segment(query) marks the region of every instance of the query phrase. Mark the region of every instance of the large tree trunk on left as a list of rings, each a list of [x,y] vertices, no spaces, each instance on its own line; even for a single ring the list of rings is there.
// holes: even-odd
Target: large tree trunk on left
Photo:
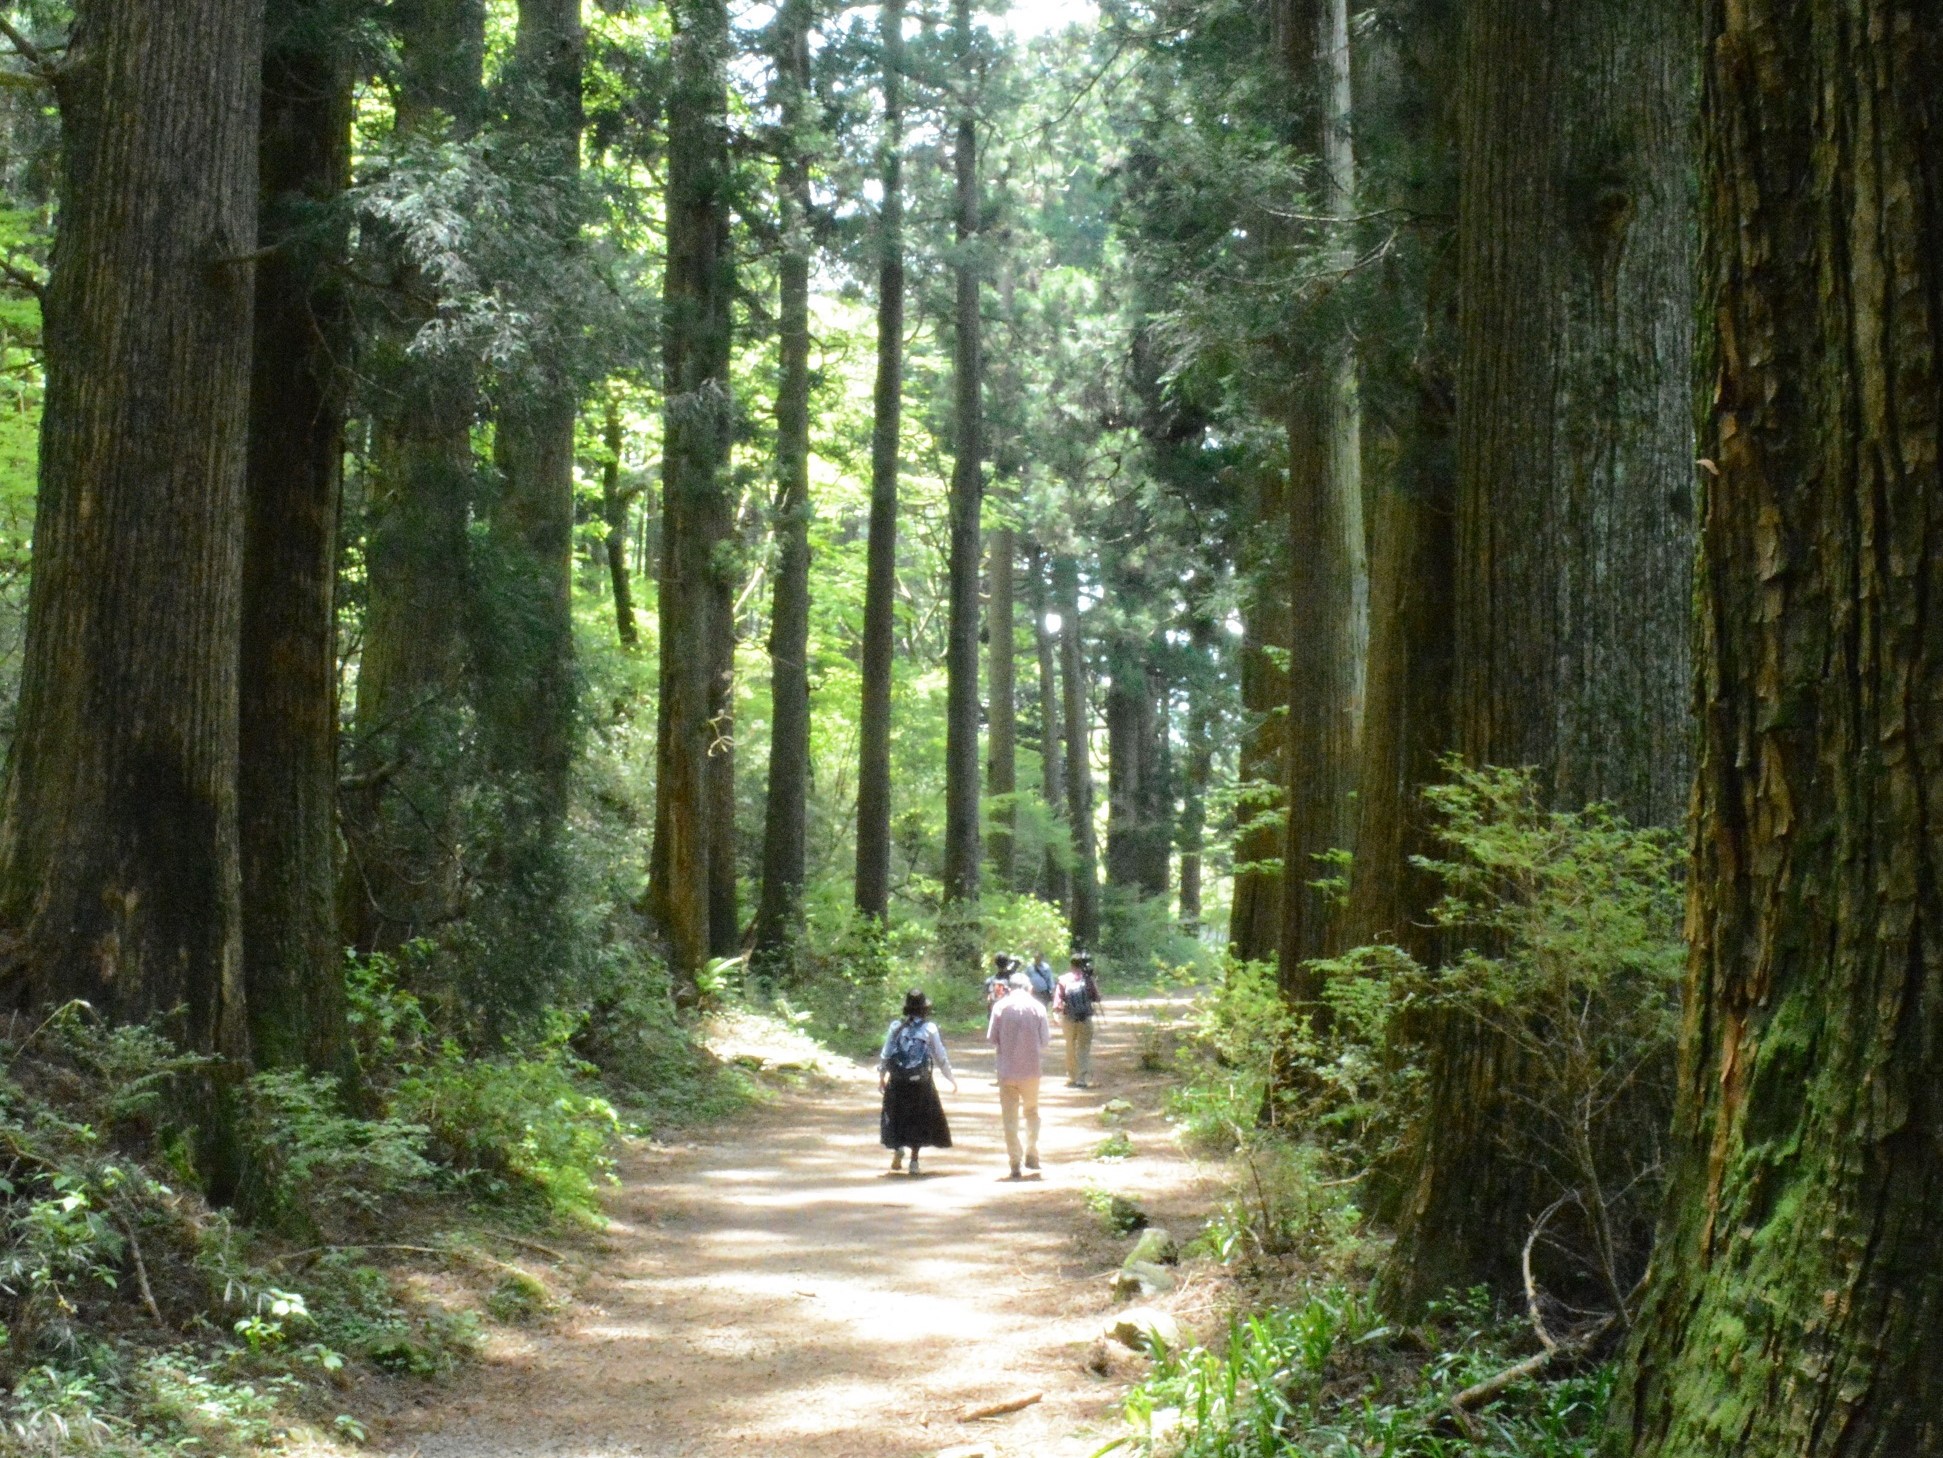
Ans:
[[[63,118],[60,227],[45,307],[47,375],[39,499],[19,712],[0,840],[0,914],[24,931],[22,1000],[42,1005],[82,997],[112,1021],[160,1020],[190,1049],[246,1054],[237,810],[238,688],[256,211],[262,5],[243,0],[81,0],[58,92]]]
[[[778,18],[778,74],[784,155],[779,171],[785,251],[780,263],[780,378],[777,401],[777,488],[775,521],[778,546],[770,640],[772,707],[761,895],[755,926],[752,960],[772,971],[784,969],[797,936],[806,871],[807,795],[810,754],[810,694],[808,672],[810,597],[808,529],[812,507],[809,480],[810,359],[809,286],[810,265],[808,121],[811,0],[787,0]]]
[[[1936,80],[1943,71],[1943,12],[1914,0],[1712,1],[1704,6],[1703,318],[1712,321],[1702,451],[1719,473],[1702,488],[1697,691],[1702,733],[1689,898],[1691,948],[1673,1174],[1644,1314],[1620,1383],[1607,1452],[1642,1458],[1888,1458],[1943,1452],[1943,958],[1943,257]]]
[[[711,864],[723,843],[712,824],[711,755],[717,748],[719,602],[717,546],[727,535],[731,512],[726,476],[733,415],[729,379],[734,268],[729,236],[730,198],[727,117],[728,16],[724,0],[685,0],[676,6],[667,193],[669,248],[664,285],[664,446],[656,812],[648,904],[664,940],[678,1000],[693,1002],[711,945]]]
[[[954,0],[954,25],[959,98],[954,150],[955,210],[957,247],[954,329],[954,463],[949,494],[950,545],[948,569],[946,809],[943,879],[946,900],[975,907],[980,890],[979,635],[983,429],[980,264],[975,255],[980,227],[976,121],[969,92],[973,84],[973,38],[970,0]],[[969,943],[955,949],[956,960],[977,966],[977,949]]]
[[[351,72],[319,0],[275,0],[268,13],[259,152],[262,242],[274,250],[257,263],[242,628],[238,786],[245,983],[254,1056],[259,1066],[352,1073],[336,913],[337,663],[335,585],[350,312],[340,267],[348,242],[346,220],[334,208],[349,178],[352,107]]]
[[[1658,0],[1625,13],[1564,6],[1539,14],[1514,0],[1481,0],[1466,11],[1459,208],[1454,730],[1469,763],[1534,766],[1547,800],[1566,807],[1603,797],[1636,823],[1673,824],[1686,802],[1691,733],[1686,698],[1694,456],[1687,373],[1691,356],[1690,45],[1684,0]],[[1555,1191],[1505,1147],[1520,1108],[1518,1058],[1469,1019],[1441,1018],[1429,1039],[1427,1108],[1388,1282],[1401,1307],[1483,1281],[1516,1291],[1524,1234]]]

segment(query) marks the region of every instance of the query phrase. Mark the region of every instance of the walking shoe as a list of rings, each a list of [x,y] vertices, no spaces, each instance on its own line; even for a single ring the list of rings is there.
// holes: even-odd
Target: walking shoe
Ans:
[[[894,1151],[890,1166],[892,1172],[902,1171],[904,1164],[904,1154],[901,1148]]]
[[[1021,1170],[1019,1164],[1011,1164],[1009,1178],[1013,1180],[1017,1180],[1021,1178]]]
[[[1036,1171],[1040,1169],[1040,1159],[1036,1152],[1027,1154],[1024,1162],[1027,1169]]]
[[[919,1157],[917,1152],[914,1148],[909,1163],[909,1172],[910,1176],[915,1177],[919,1174]]]

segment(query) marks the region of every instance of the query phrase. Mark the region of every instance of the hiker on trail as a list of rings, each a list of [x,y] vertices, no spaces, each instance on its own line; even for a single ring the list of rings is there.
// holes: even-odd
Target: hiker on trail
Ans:
[[[905,1149],[909,1147],[909,1175],[919,1175],[919,1152],[922,1147],[951,1148],[953,1138],[931,1073],[934,1066],[943,1073],[955,1095],[959,1089],[927,997],[920,989],[910,989],[904,1000],[902,1016],[888,1029],[878,1066],[882,1104],[879,1141],[893,1152],[890,1170],[904,1169]]]
[[[985,981],[985,999],[988,1009],[996,1004],[1010,991],[1009,980],[1012,974],[1018,970],[1020,964],[1017,958],[1005,953],[997,953],[993,959],[994,972]]]
[[[1017,971],[1010,976],[1008,993],[993,1009],[988,1026],[987,1040],[996,1048],[995,1071],[998,1082],[1003,1126],[1012,1180],[1022,1178],[1021,1168],[1039,1171],[1038,1141],[1040,1132],[1039,1093],[1043,1052],[1050,1042],[1050,1022],[1045,1007],[1034,997],[1028,975]],[[1023,1144],[1019,1132],[1022,1116],[1025,1128]]]
[[[1091,958],[1087,953],[1072,955],[1068,971],[1061,976],[1055,990],[1053,1011],[1060,1016],[1064,1045],[1068,1087],[1091,1087],[1091,1053],[1095,1020],[1101,1000]]]
[[[1051,1008],[1055,989],[1055,978],[1050,965],[1042,952],[1038,952],[1032,965],[1026,969],[1032,995],[1046,1008]]]

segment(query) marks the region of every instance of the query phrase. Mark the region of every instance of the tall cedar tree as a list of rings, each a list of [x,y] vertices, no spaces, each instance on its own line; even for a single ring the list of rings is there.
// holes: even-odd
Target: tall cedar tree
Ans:
[[[1182,796],[1176,836],[1180,853],[1178,912],[1181,926],[1189,935],[1198,935],[1202,918],[1208,796],[1213,780],[1217,725],[1217,686],[1213,678],[1218,628],[1200,594],[1206,590],[1198,584],[1190,589],[1188,635],[1194,655],[1194,669],[1186,684],[1188,701],[1185,729],[1187,758],[1182,779]]]
[[[1242,517],[1244,527],[1236,554],[1242,589],[1241,616],[1240,687],[1244,724],[1239,760],[1229,937],[1230,954],[1242,961],[1268,961],[1276,956],[1282,923],[1289,688],[1288,659],[1293,628],[1286,583],[1287,522],[1285,485],[1278,472],[1258,468],[1250,474]]]
[[[1560,7],[1539,15],[1511,0],[1481,0],[1466,12],[1460,145],[1455,724],[1458,747],[1471,764],[1533,765],[1554,804],[1608,799],[1635,822],[1671,824],[1682,810],[1691,760],[1686,692],[1693,435],[1686,380],[1691,351],[1690,37],[1683,0],[1657,0],[1617,17],[1598,7]],[[1506,1149],[1517,1123],[1519,1070],[1508,1046],[1453,1016],[1430,1034],[1427,1109],[1393,1259],[1391,1288],[1402,1307],[1482,1281],[1517,1288],[1519,1251],[1542,1196],[1529,1166]]]
[[[874,394],[864,624],[861,664],[860,760],[857,808],[855,903],[861,914],[881,921],[888,912],[890,865],[890,724],[895,622],[897,509],[903,362],[902,358],[905,282],[902,233],[903,59],[903,0],[884,0],[881,13],[883,131],[879,151],[879,172],[882,194],[877,233],[878,261],[877,366]]]
[[[1702,141],[1705,454],[1719,474],[1702,488],[1697,695],[1701,730],[1688,921],[1692,940],[1673,1176],[1648,1298],[1622,1379],[1607,1452],[1642,1458],[1891,1458],[1943,1451],[1943,1264],[1943,764],[1943,385],[1943,148],[1938,147],[1937,78],[1943,74],[1943,12],[1914,0],[1712,3],[1706,4]]]
[[[770,640],[772,715],[760,902],[755,924],[754,957],[759,965],[776,966],[788,956],[800,922],[801,897],[806,874],[807,788],[810,757],[809,620],[810,616],[809,479],[810,357],[809,293],[811,256],[810,219],[810,33],[813,17],[811,0],[785,0],[774,23],[781,153],[779,175],[783,252],[780,264],[780,373],[776,406],[777,426],[775,526],[778,548]]]
[[[1095,948],[1101,933],[1090,736],[1091,718],[1080,622],[1077,563],[1071,556],[1061,555],[1054,558],[1052,570],[1055,607],[1061,619],[1059,638],[1060,671],[1065,729],[1066,814],[1073,842],[1071,930],[1076,947]]]
[[[988,850],[993,876],[1002,890],[1014,890],[1017,823],[1017,744],[1015,570],[1017,538],[1011,525],[1000,525],[989,533],[987,630],[989,707],[988,712],[986,789],[992,800],[992,830]]]
[[[394,312],[364,351],[372,418],[373,456],[367,476],[366,605],[343,815],[347,860],[340,887],[340,927],[345,940],[363,949],[394,948],[450,919],[460,909],[460,868],[453,853],[459,781],[455,756],[465,689],[465,614],[470,592],[468,524],[475,474],[472,434],[478,409],[476,367],[454,351],[421,352],[413,347],[442,304],[434,281],[398,238],[389,243],[390,287],[381,295]],[[476,132],[484,113],[485,12],[482,0],[401,0],[386,12],[399,47],[394,96],[396,145],[404,149],[425,145],[445,131],[462,140]]]
[[[1306,381],[1290,405],[1287,512],[1292,623],[1287,761],[1287,819],[1279,944],[1284,996],[1307,1008],[1318,1026],[1327,1020],[1309,963],[1334,952],[1332,897],[1317,884],[1328,870],[1319,858],[1329,852],[1353,849],[1353,766],[1362,708],[1368,629],[1368,581],[1362,504],[1361,411],[1352,339],[1343,331],[1320,341]],[[1273,16],[1273,47],[1295,92],[1316,96],[1313,127],[1323,225],[1322,253],[1332,271],[1345,275],[1354,266],[1355,154],[1349,129],[1351,113],[1350,37],[1346,0],[1282,0]]]
[[[350,319],[342,268],[348,241],[347,217],[339,204],[350,170],[352,74],[330,0],[272,0],[267,13],[259,148],[261,257],[257,263],[242,608],[238,785],[245,990],[256,1063],[349,1073],[351,1064],[336,912],[337,711],[336,567]]]
[[[244,0],[80,0],[64,59],[27,58],[52,78],[62,115],[60,226],[44,308],[47,375],[35,544],[18,717],[0,841],[0,916],[25,933],[8,1000],[42,1005],[83,997],[111,1021],[161,1020],[190,1049],[246,1055],[237,794],[239,672],[262,49],[261,4]]]
[[[497,479],[486,520],[499,574],[482,606],[487,610],[476,653],[483,669],[481,704],[494,776],[506,793],[507,883],[524,887],[548,876],[556,834],[566,814],[576,715],[571,599],[575,440],[580,391],[569,349],[541,349],[510,377],[499,402],[493,440]],[[513,50],[502,82],[511,160],[520,168],[528,208],[547,221],[545,244],[554,267],[568,268],[579,245],[579,169],[583,51],[579,0],[519,0]]]
[[[1052,823],[1037,888],[1043,898],[1072,916],[1070,868],[1057,834],[1064,823],[1065,790],[1062,763],[1062,736],[1057,662],[1058,640],[1048,627],[1049,615],[1053,610],[1049,578],[1050,559],[1036,542],[1027,546],[1029,600],[1034,616],[1033,633],[1036,647],[1039,751],[1041,766],[1041,795]]]
[[[957,102],[954,148],[954,205],[956,245],[953,371],[954,381],[954,463],[949,492],[950,541],[948,567],[946,807],[943,880],[946,900],[975,905],[980,881],[979,667],[981,510],[983,485],[982,389],[980,215],[975,104],[977,48],[973,32],[971,0],[953,0]]]
[[[664,372],[665,406],[660,620],[661,638],[655,831],[651,854],[650,907],[666,944],[678,999],[692,1002],[711,943],[711,860],[734,854],[728,828],[715,822],[710,766],[718,751],[719,637],[730,625],[718,622],[724,574],[715,549],[728,537],[731,515],[727,469],[732,423],[729,374],[734,266],[730,237],[727,75],[731,33],[725,0],[682,0],[675,8],[673,87],[669,100],[668,251],[664,287]]]
[[[602,518],[605,529],[604,546],[618,639],[623,648],[638,648],[640,639],[627,556],[628,515],[634,499],[633,488],[622,488],[622,454],[625,443],[619,398],[610,395],[604,407],[602,438],[604,458],[602,469]]]

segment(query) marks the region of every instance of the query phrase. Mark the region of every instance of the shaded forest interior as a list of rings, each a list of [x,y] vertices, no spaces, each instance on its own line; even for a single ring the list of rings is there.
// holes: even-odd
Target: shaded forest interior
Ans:
[[[559,1210],[590,1210],[616,1100],[670,1110],[700,1087],[695,1015],[734,1004],[779,1009],[848,1049],[877,1037],[908,985],[966,1017],[991,952],[1096,952],[1109,978],[1198,977],[1247,1088],[1232,1140],[1303,1150],[1385,1238],[1377,1300],[1401,1322],[1474,1288],[1528,1315],[1546,1366],[1613,1373],[1591,1452],[1674,1458],[1943,1453],[1943,823],[1943,12],[1918,0],[1653,0],[1530,7],[1511,0],[1124,0],[992,14],[974,0],[665,0],[32,0],[0,8],[0,732],[0,990],[13,1017],[1,1165],[11,1382],[66,1340],[82,1284],[140,1264],[139,1222],[200,1242],[160,1193],[165,1166],[243,1223],[325,1237],[441,1163]],[[129,1196],[74,1130],[99,1128],[151,1171]],[[502,1105],[553,1109],[558,1143],[495,1131]],[[109,1211],[85,1258],[50,1254],[77,1208]],[[140,1108],[90,1102],[139,1067]],[[337,1150],[306,1164],[278,1128]]]

